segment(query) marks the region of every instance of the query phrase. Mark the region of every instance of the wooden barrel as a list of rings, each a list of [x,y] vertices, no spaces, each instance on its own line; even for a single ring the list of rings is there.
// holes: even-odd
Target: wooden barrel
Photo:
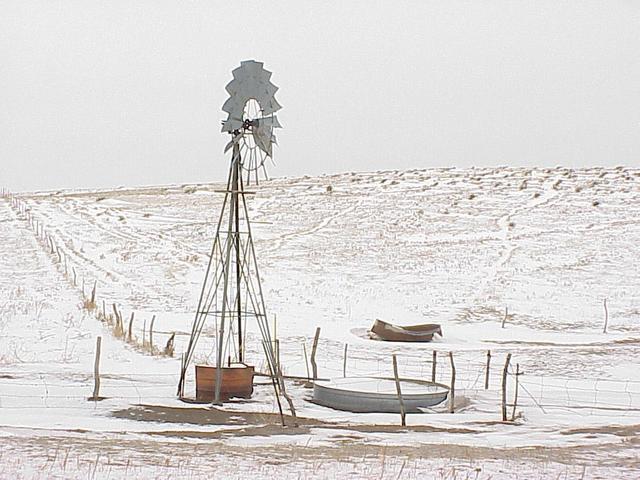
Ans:
[[[254,367],[242,364],[238,364],[222,368],[222,381],[220,395],[222,400],[226,400],[233,397],[250,398],[253,391],[253,385]],[[195,365],[196,381],[196,399],[199,401],[213,401],[215,397],[216,377],[217,367],[206,365]]]

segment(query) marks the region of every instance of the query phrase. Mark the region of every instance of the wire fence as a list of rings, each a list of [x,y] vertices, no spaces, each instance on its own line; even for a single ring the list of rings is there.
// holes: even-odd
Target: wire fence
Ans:
[[[167,355],[172,356],[175,349],[176,332],[154,328],[160,326],[161,320],[155,318],[141,321],[144,327],[140,328],[140,319],[134,320],[134,312],[129,316],[124,315],[121,307],[115,298],[101,297],[97,290],[107,285],[108,281],[91,268],[91,262],[85,259],[69,246],[69,242],[59,236],[60,232],[56,229],[52,233],[43,220],[28,203],[3,189],[2,197],[8,198],[11,206],[19,219],[23,219],[32,230],[39,245],[65,279],[73,291],[81,296],[85,310],[101,321],[112,327],[114,336],[138,345],[140,351],[153,355]],[[156,342],[155,346],[147,340],[154,338],[150,334],[155,336]],[[105,277],[110,277],[108,271]]]
[[[525,372],[518,377],[519,405],[524,408],[534,408],[545,414],[553,410],[565,410],[577,415],[606,417],[636,415],[640,412],[640,381],[597,378],[578,379],[556,375],[543,375],[528,371],[523,364]],[[0,408],[71,408],[67,405],[56,405],[58,400],[86,400],[94,384],[90,373],[83,380],[66,383],[48,382],[44,373],[32,381],[29,377],[16,379],[0,377]],[[360,376],[393,377],[389,350],[381,354],[360,346],[354,346],[346,359],[342,358],[343,343],[325,340],[321,344],[317,361],[321,377]],[[505,352],[492,357],[487,379],[487,360],[485,352],[456,352],[454,356],[456,389],[472,400],[478,400],[487,395],[495,395],[501,388]],[[88,296],[84,284],[80,290],[79,278],[83,278],[86,266],[64,247],[64,241],[49,233],[42,219],[36,217],[27,203],[2,189],[0,195],[9,199],[15,211],[33,230],[39,243],[71,285],[86,300]],[[102,376],[102,389],[109,398],[142,402],[173,398],[180,374],[176,373],[137,373],[115,380],[106,375]],[[451,364],[442,351],[437,354],[435,369],[431,352],[413,351],[409,353],[401,352],[398,356],[400,376],[436,381],[445,384],[450,384],[452,372]],[[300,350],[299,338],[281,342],[285,373],[309,378],[311,370],[308,359]],[[515,395],[515,372],[512,364],[507,371],[508,379],[507,390],[511,404]],[[98,316],[106,317],[107,313],[97,308]],[[32,405],[24,400],[40,401],[39,405]],[[104,301],[102,306],[114,303]],[[161,332],[168,337],[170,332]],[[305,344],[310,339],[303,337]]]
[[[85,402],[90,399],[94,384],[93,375],[87,375],[87,379],[65,382],[61,382],[59,374],[50,374],[36,374],[18,377],[14,379],[0,378],[0,409],[26,409],[43,408],[70,409],[77,408],[78,401]],[[164,373],[138,374],[113,378],[108,374],[101,375],[101,390],[104,394],[104,399],[124,400],[140,404],[152,401],[166,401],[174,397],[179,376],[177,371],[176,373]],[[51,376],[54,381],[47,381]]]
[[[544,414],[560,409],[569,411],[581,416],[598,416],[609,417],[617,415],[628,416],[637,415],[640,410],[640,381],[599,378],[589,378],[577,379],[573,377],[539,374],[527,370],[526,365],[520,365],[524,368],[518,375],[518,405],[522,407],[533,408]],[[488,395],[500,393],[506,353],[492,354],[489,369],[489,377],[487,382],[487,369],[486,352],[454,352],[456,389],[472,400],[484,398]],[[373,363],[363,360],[347,361],[346,376],[355,376],[392,377],[391,360],[384,358],[378,358]],[[423,359],[399,355],[398,361],[402,376],[424,380],[432,380],[434,362],[429,354]],[[445,352],[437,352],[435,381],[448,385],[451,381],[451,366]],[[508,403],[512,405],[515,394],[516,369],[513,360],[507,371],[507,388]],[[322,372],[330,372],[332,376],[340,376],[344,373],[335,360],[328,356],[320,363]],[[469,358],[470,353],[478,359]],[[484,357],[484,361],[478,360]]]
[[[559,410],[569,411],[580,416],[637,416],[640,411],[640,381],[625,381],[604,379],[582,380],[567,377],[531,375],[526,373],[519,376],[518,382],[519,394],[518,407],[523,408],[533,408],[544,414]],[[92,374],[82,374],[86,378],[60,382],[60,375],[43,373],[9,378],[5,375],[0,376],[0,409],[65,408],[74,408],[74,400],[86,401],[90,396],[94,383]],[[179,374],[178,370],[174,373],[160,373],[110,374],[105,372],[101,377],[101,390],[106,398],[140,403],[151,402],[164,402],[175,398]],[[503,369],[503,365],[496,368],[488,389],[484,388],[486,365],[470,360],[456,365],[456,390],[467,398],[486,402],[489,397],[497,401],[502,378],[498,371]],[[361,368],[351,365],[349,375],[355,378],[368,377],[391,377],[387,364],[378,368]],[[511,365],[508,372],[508,405],[513,406],[516,372]],[[320,376],[339,376],[334,364],[327,361],[319,364]],[[423,376],[412,375],[428,381],[431,377],[431,361],[424,361],[428,368],[423,368]],[[405,369],[423,366],[399,357],[398,359]],[[447,376],[451,373],[443,368],[441,374],[437,375],[437,381],[448,385]]]

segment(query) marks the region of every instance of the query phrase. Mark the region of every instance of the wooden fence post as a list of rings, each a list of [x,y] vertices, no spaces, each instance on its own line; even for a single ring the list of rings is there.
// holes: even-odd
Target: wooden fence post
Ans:
[[[348,343],[345,343],[343,361],[343,377],[346,377],[347,357],[348,347]]]
[[[508,307],[505,307],[505,312],[501,327],[502,328],[506,327],[505,326],[505,323],[507,319],[508,315]]]
[[[318,378],[317,368],[317,364],[315,359],[321,328],[317,326],[314,338],[312,348],[311,356],[310,360],[312,368],[313,379],[314,381]]]
[[[276,366],[277,370],[276,376],[277,375],[279,387],[280,391],[287,402],[293,419],[293,426],[298,427],[297,415],[294,404],[291,398],[287,393],[285,383],[281,369],[280,362],[278,358],[278,362]],[[279,345],[279,340],[276,340],[276,345]],[[282,421],[284,425],[284,417],[282,417]]]
[[[507,379],[508,369],[511,357],[511,353],[508,353],[506,359],[502,377],[502,394],[501,401],[502,417],[502,421],[507,421],[507,409],[506,405],[507,383]]]
[[[307,375],[307,381],[310,381],[310,376],[309,363],[306,346],[306,342],[303,342],[302,347],[303,345],[303,351],[305,362],[306,371]]]
[[[280,353],[280,346],[279,339],[275,339],[274,341],[276,366],[278,372],[281,372]]]
[[[456,372],[453,355],[453,352],[449,352],[449,355],[451,367],[451,381],[450,385],[449,404],[449,413],[454,413],[455,395],[455,382]]]
[[[400,407],[401,421],[401,426],[406,426],[406,416],[404,404],[402,395],[400,382],[398,372],[397,361],[396,356],[394,353],[392,356],[394,375],[398,399]]]
[[[115,321],[114,334],[117,336],[121,336],[124,332],[123,333],[122,319],[115,303],[113,303],[113,309],[115,317]]]
[[[485,375],[485,390],[489,390],[490,367],[491,356],[491,352],[489,349],[487,352],[486,370]]]
[[[132,312],[130,318],[128,329],[128,341],[131,342],[132,340],[132,331],[134,319],[134,312]]]
[[[519,381],[520,372],[519,367],[519,362],[518,364],[517,362],[516,367],[515,389],[514,401],[512,413],[511,417],[511,421],[515,421],[517,403],[518,399]]]
[[[603,330],[603,334],[605,334],[607,333],[608,321],[608,314],[607,303],[607,299],[605,298],[603,303],[604,307],[605,317],[605,321]]]
[[[152,354],[154,349],[153,344],[153,332],[154,324],[156,317],[156,315],[153,315],[152,318],[149,331],[149,347],[151,351]]]
[[[96,303],[96,294],[97,284],[97,280],[94,280],[94,283],[91,295],[90,304],[93,307],[91,308],[95,308]]]
[[[92,397],[89,399],[95,401],[100,400],[99,392],[100,386],[99,364],[100,360],[101,348],[101,336],[98,336],[96,340],[96,349],[94,367],[94,389]]]
[[[175,332],[172,332],[172,334],[169,338],[166,345],[164,350],[164,354],[173,358],[174,350]]]
[[[437,356],[437,352],[435,349],[432,354],[432,380],[430,381],[435,382],[436,380],[436,374]]]

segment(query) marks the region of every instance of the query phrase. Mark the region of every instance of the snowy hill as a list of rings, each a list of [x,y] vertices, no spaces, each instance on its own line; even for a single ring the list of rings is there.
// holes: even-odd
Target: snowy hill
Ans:
[[[596,474],[634,477],[634,452],[628,440],[640,430],[640,363],[640,169],[503,168],[409,170],[276,179],[262,183],[248,202],[269,315],[276,315],[284,368],[288,375],[307,376],[303,342],[309,348],[316,326],[322,328],[318,359],[321,377],[342,376],[344,343],[348,343],[347,373],[389,375],[391,353],[398,353],[402,375],[430,379],[432,349],[439,351],[438,381],[449,383],[450,368],[444,353],[455,352],[459,401],[457,414],[434,413],[409,416],[409,431],[393,432],[397,415],[345,415],[307,402],[310,392],[294,382],[290,389],[300,416],[344,425],[344,430],[312,425],[286,435],[228,435],[225,443],[250,449],[241,463],[247,469],[262,457],[255,445],[271,445],[276,458],[288,458],[282,444],[297,444],[306,469],[329,451],[349,445],[354,455],[329,455],[320,474],[335,477],[352,469],[362,477],[380,476],[379,459],[353,467],[354,457],[367,455],[381,445],[394,445],[414,471],[390,459],[388,475],[419,479],[421,469],[440,467],[445,473],[470,455],[468,473],[482,467],[480,478],[501,478],[513,454],[523,462],[523,479],[567,471],[578,478],[585,467]],[[130,451],[138,472],[175,475],[180,471],[144,456],[135,441],[167,453],[186,436],[197,445],[224,426],[207,423],[139,421],[117,411],[136,413],[135,404],[183,408],[175,396],[180,359],[190,328],[222,199],[218,183],[92,191],[33,192],[0,199],[0,433],[6,458],[18,451],[33,452],[0,471],[44,476],[40,454],[68,439],[69,450],[79,459],[77,471],[88,471],[81,461],[89,452],[103,475],[108,466],[94,457],[97,437],[114,443],[109,452],[121,462]],[[442,324],[444,336],[430,346],[374,343],[361,335],[377,317],[401,324],[433,322]],[[520,421],[501,425],[499,414],[500,371],[508,352],[524,372],[518,406]],[[115,303],[127,321],[135,311],[130,344],[113,337],[109,325],[97,319]],[[86,402],[92,390],[93,353],[97,334],[104,338],[102,402]],[[176,331],[176,357],[151,356],[140,345],[155,314],[154,340],[160,347]],[[249,404],[228,407],[238,411],[275,412],[271,391],[262,386]],[[184,470],[197,477],[216,467],[237,474],[226,453],[214,464],[192,460]],[[422,458],[421,447],[447,444],[450,458]],[[98,302],[95,313],[81,309],[95,282]],[[491,388],[484,391],[486,351],[492,350]],[[213,345],[210,335],[201,341],[200,360],[207,360]],[[57,458],[49,471],[63,478],[68,471]],[[248,347],[253,362],[260,367],[259,344]],[[523,452],[534,445],[550,454],[545,458]],[[183,444],[174,454],[184,462],[192,458]],[[296,468],[284,469],[283,478],[297,478]],[[602,334],[607,300],[608,334]],[[614,449],[618,458],[613,464],[608,460]]]

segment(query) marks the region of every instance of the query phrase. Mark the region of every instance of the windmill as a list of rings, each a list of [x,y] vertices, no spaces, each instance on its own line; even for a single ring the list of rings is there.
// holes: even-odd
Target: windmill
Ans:
[[[265,178],[268,178],[265,163],[267,158],[272,158],[272,150],[276,140],[273,129],[281,127],[274,113],[281,108],[275,98],[278,88],[270,82],[271,73],[263,68],[263,63],[252,61],[245,61],[232,72],[234,78],[226,87],[229,97],[222,107],[223,111],[227,112],[228,117],[223,123],[222,131],[232,134],[232,140],[226,145],[225,152],[236,147],[242,159],[240,163],[246,174],[246,185],[251,184],[252,176],[258,185],[259,171],[263,173]]]
[[[251,194],[244,187],[253,180],[257,183],[260,169],[266,177],[265,159],[272,157],[272,149],[275,142],[273,130],[281,127],[274,113],[281,108],[274,96],[278,88],[270,82],[271,73],[264,69],[262,63],[251,60],[242,62],[233,72],[233,80],[225,87],[230,96],[222,108],[229,116],[223,121],[222,132],[229,134],[231,138],[224,152],[232,152],[227,182],[214,240],[187,348],[182,362],[178,394],[183,399],[187,369],[194,359],[197,344],[207,324],[215,328],[215,365],[196,365],[196,399],[218,403],[231,397],[250,397],[253,390],[254,367],[248,364],[245,354],[247,323],[251,322],[257,325],[261,338],[261,346],[272,381],[281,414],[279,395],[285,396],[295,418],[293,406],[285,391],[279,364],[276,359],[269,327],[249,218],[246,197]]]

